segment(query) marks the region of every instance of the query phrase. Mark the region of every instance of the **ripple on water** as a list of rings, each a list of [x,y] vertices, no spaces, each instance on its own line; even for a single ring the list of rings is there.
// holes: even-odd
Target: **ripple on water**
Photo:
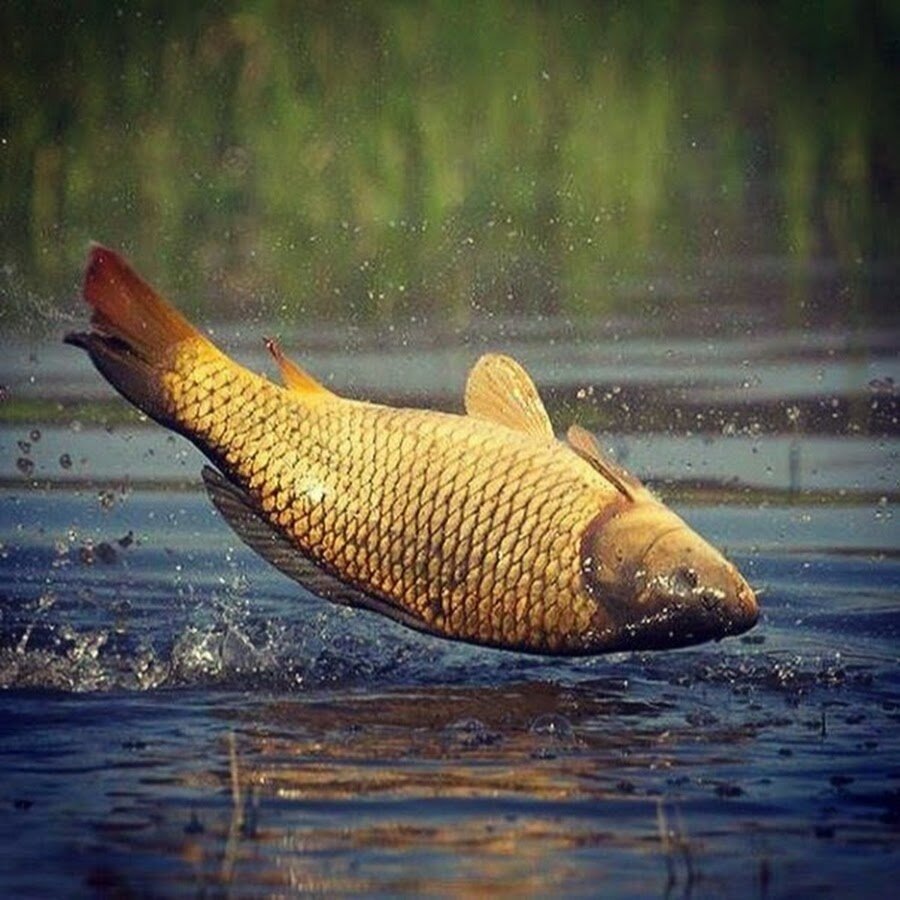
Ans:
[[[665,653],[551,661],[445,642],[409,632],[370,614],[335,608],[309,597],[250,557],[222,552],[229,539],[191,495],[167,495],[161,505],[133,496],[105,507],[92,492],[74,514],[68,501],[1,537],[0,680],[5,725],[0,760],[14,787],[0,823],[0,839],[21,862],[19,876],[0,875],[7,894],[35,893],[38,875],[45,894],[78,894],[88,884],[125,895],[167,873],[166,893],[264,892],[305,886],[319,892],[476,891],[490,882],[526,893],[574,892],[616,876],[636,897],[701,883],[710,891],[757,895],[766,879],[788,893],[873,890],[897,862],[897,774],[888,761],[900,758],[900,679],[897,659],[896,560],[771,548],[741,558],[762,588],[763,620],[746,638]],[[753,510],[731,509],[734,532],[755,521]],[[813,519],[806,537],[822,524],[832,545],[836,523]]]

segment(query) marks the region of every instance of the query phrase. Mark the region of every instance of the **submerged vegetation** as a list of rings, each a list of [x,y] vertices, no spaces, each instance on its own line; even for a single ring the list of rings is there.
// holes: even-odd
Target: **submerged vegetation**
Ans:
[[[705,280],[725,270],[782,259],[781,315],[790,322],[807,299],[809,284],[823,260],[838,270],[845,288],[832,308],[846,323],[866,318],[873,308],[872,275],[898,258],[898,160],[894,129],[900,105],[896,68],[900,20],[895,3],[831,1],[818,4],[644,3],[353,3],[221,2],[194,6],[148,2],[65,4],[9,0],[0,13],[6,48],[0,69],[2,321],[69,296],[89,238],[104,240],[136,255],[155,280],[222,313],[249,296],[275,314],[349,318],[426,315],[461,321],[475,308],[569,313],[610,311],[658,289],[668,303],[690,300]]]

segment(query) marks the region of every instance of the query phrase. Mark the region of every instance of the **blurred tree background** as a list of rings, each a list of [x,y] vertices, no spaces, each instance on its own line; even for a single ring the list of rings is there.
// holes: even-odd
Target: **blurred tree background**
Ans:
[[[89,238],[119,247],[192,311],[226,315],[261,307],[274,315],[357,319],[420,316],[464,322],[473,310],[605,315],[660,287],[655,303],[686,311],[700,289],[728,295],[745,271],[776,273],[776,295],[743,298],[773,305],[784,322],[796,322],[823,268],[838,275],[839,289],[818,302],[827,315],[868,320],[890,313],[898,252],[900,3],[833,0],[735,4],[727,0],[616,3],[435,0],[344,3],[222,0],[209,3],[6,0],[0,7],[4,48],[0,71],[0,284],[5,322],[70,303]]]

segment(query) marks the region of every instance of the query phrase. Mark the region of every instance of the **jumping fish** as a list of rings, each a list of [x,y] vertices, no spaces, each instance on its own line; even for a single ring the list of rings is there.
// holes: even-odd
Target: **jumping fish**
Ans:
[[[99,372],[128,400],[158,422],[190,439],[214,463],[201,473],[212,502],[241,539],[281,571],[330,601],[379,612],[405,625],[444,638],[539,654],[583,655],[626,650],[673,648],[744,632],[754,624],[759,613],[754,592],[733,565],[603,451],[590,433],[574,425],[564,442],[558,440],[532,380],[514,359],[491,353],[480,358],[467,378],[464,415],[380,405],[337,396],[284,356],[275,341],[267,342],[285,384],[283,388],[233,362],[163,299],[114,251],[94,244],[89,255],[82,295],[92,309],[89,331],[67,334],[65,341],[86,350]]]

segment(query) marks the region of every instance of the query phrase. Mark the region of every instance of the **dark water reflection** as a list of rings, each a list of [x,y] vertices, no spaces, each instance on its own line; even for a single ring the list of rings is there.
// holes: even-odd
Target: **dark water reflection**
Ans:
[[[166,894],[228,893],[244,897],[299,888],[321,892],[464,894],[494,888],[512,894],[558,891],[591,894],[603,883],[625,896],[733,892],[748,894],[861,891],[874,894],[888,876],[898,848],[898,795],[884,762],[897,752],[896,709],[857,706],[866,688],[851,676],[840,687],[810,684],[800,691],[735,681],[662,679],[633,660],[615,674],[564,685],[534,679],[495,687],[450,686],[317,692],[310,696],[250,697],[245,692],[178,692],[85,699],[6,695],[18,709],[4,743],[4,769],[16,779],[10,811],[0,828],[35,866],[6,876],[11,889],[70,885],[116,896],[149,885]],[[50,852],[57,863],[50,872],[36,864]],[[52,752],[34,752],[45,740]]]

